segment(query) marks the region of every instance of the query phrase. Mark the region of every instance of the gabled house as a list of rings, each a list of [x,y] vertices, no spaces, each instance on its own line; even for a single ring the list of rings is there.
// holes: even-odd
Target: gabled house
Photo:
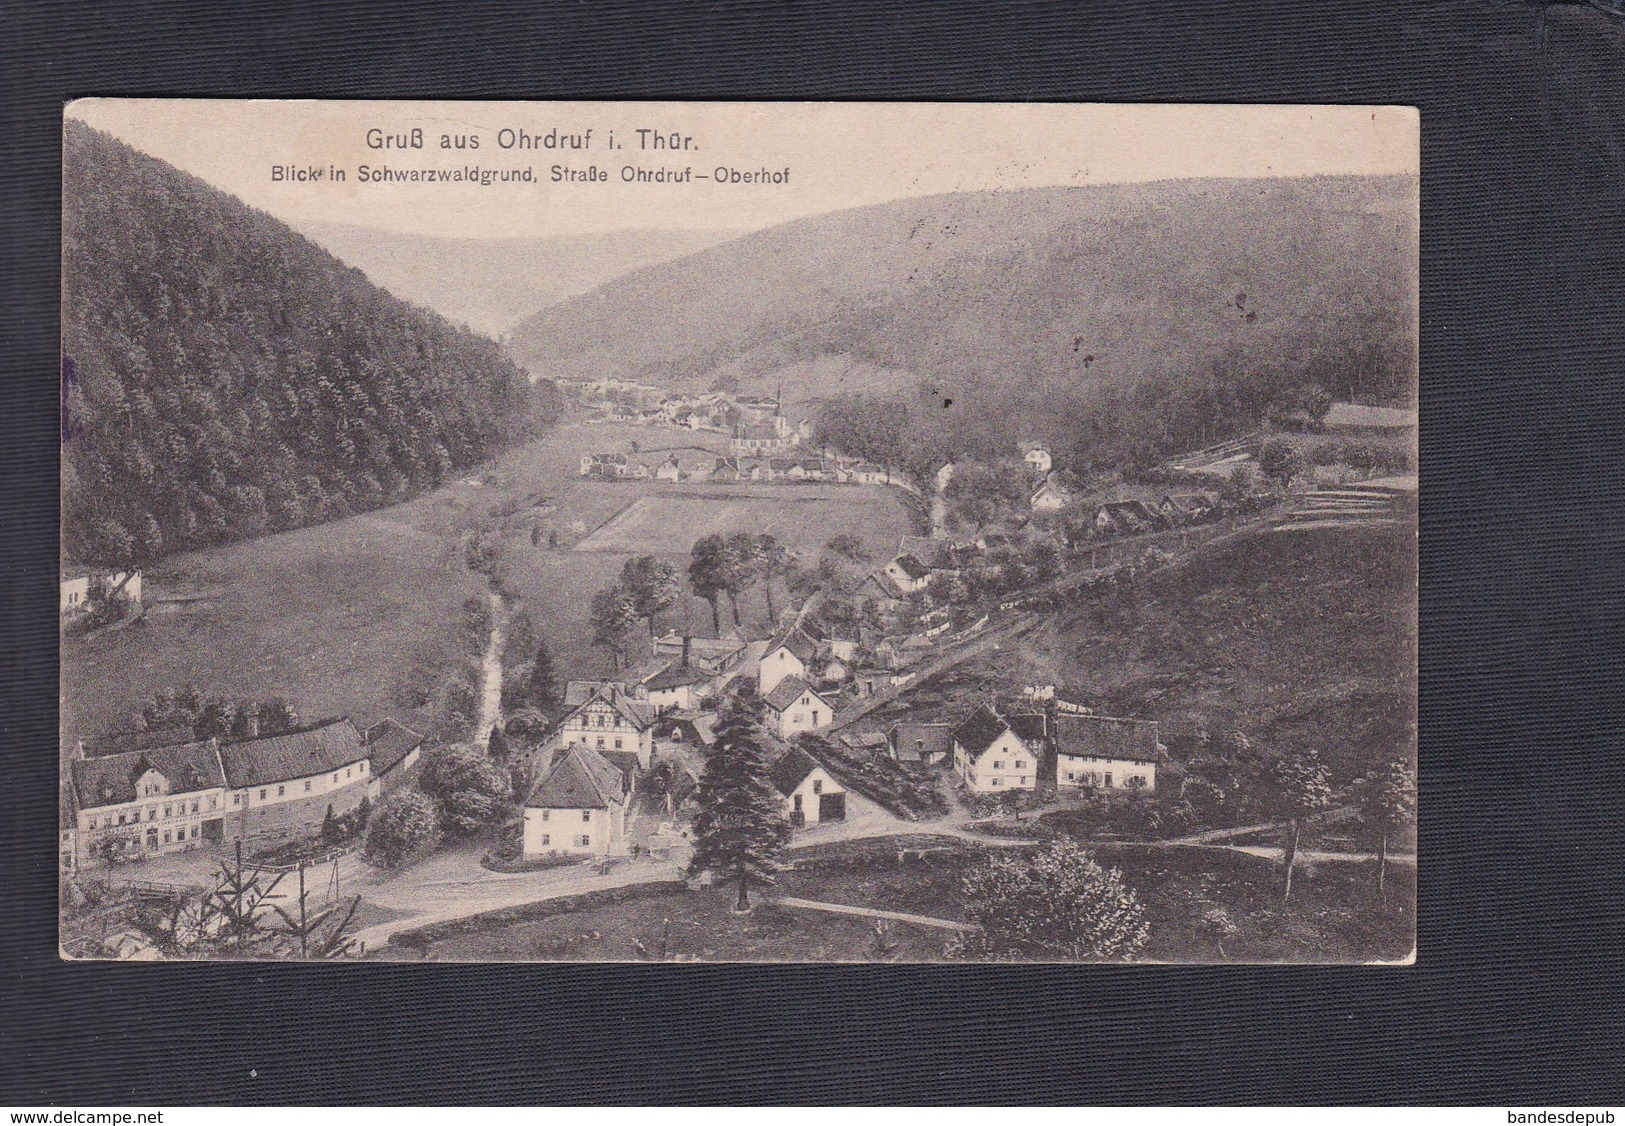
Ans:
[[[655,740],[684,744],[704,750],[714,745],[715,735],[712,726],[714,713],[704,712],[674,711],[663,714],[657,720],[653,730]]]
[[[834,706],[820,695],[800,677],[792,675],[780,680],[774,689],[764,697],[767,725],[774,733],[785,739],[829,725],[834,719]]]
[[[890,754],[895,761],[909,763],[915,762],[935,766],[949,759],[953,753],[953,734],[949,723],[898,722],[892,725],[886,736]]]
[[[522,853],[527,859],[557,853],[604,857],[626,852],[625,814],[630,792],[624,771],[591,748],[575,744],[558,757],[525,800]]]
[[[218,749],[229,798],[228,838],[282,840],[311,835],[319,831],[329,811],[339,816],[354,810],[372,791],[369,754],[361,733],[346,716],[279,734],[223,742]]]
[[[625,476],[627,471],[627,459],[624,454],[612,453],[594,453],[581,457],[579,476],[586,478],[619,479]]]
[[[393,719],[387,718],[367,728],[365,742],[370,764],[369,797],[375,801],[386,791],[393,791],[406,781],[412,769],[418,762],[425,739],[423,735]]]
[[[931,568],[915,555],[910,553],[897,556],[884,566],[883,571],[894,587],[901,593],[906,595],[924,590],[931,578]]]
[[[800,629],[792,628],[779,637],[770,640],[758,664],[758,693],[766,697],[786,677],[810,678],[809,670],[818,656],[819,648],[818,643]]]
[[[598,751],[635,751],[643,768],[648,769],[652,755],[652,729],[656,715],[655,707],[647,701],[633,698],[619,684],[606,684],[593,691],[586,700],[566,715],[559,728],[559,743],[561,747],[583,746]]]
[[[692,710],[698,707],[699,694],[711,678],[709,674],[692,665],[674,664],[641,682],[648,702],[656,709],[657,714],[673,710]]]
[[[1047,474],[1051,471],[1052,459],[1049,450],[1041,445],[1028,443],[1023,445],[1023,460],[1028,468],[1041,475]]]
[[[1066,506],[1071,500],[1070,494],[1052,479],[1044,479],[1030,496],[1030,506],[1034,512],[1055,512]]]
[[[1039,750],[1029,747],[994,709],[983,704],[952,731],[953,759],[955,772],[967,789],[974,793],[1001,793],[1012,789],[1036,789],[1039,766]]]
[[[1097,531],[1110,534],[1133,534],[1156,530],[1166,525],[1164,519],[1143,502],[1138,500],[1105,502],[1096,509],[1094,524]]]
[[[798,828],[823,822],[844,820],[846,813],[846,791],[819,762],[799,747],[792,747],[771,766],[770,775],[775,787],[784,798],[784,812],[793,827]]]
[[[1058,786],[1064,788],[1139,789],[1154,790],[1156,766],[1160,750],[1157,722],[1112,717],[1060,714],[1054,719]]]
[[[65,839],[75,854],[74,867],[100,860],[183,850],[225,840],[226,784],[215,740],[140,749],[72,760],[69,772],[75,807],[72,836]]]

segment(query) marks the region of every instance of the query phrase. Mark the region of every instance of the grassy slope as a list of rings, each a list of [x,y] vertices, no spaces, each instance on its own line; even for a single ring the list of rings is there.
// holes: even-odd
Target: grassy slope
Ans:
[[[1203,728],[1218,733],[1240,728],[1263,750],[1313,746],[1324,755],[1341,783],[1359,773],[1380,756],[1415,746],[1407,727],[1414,717],[1415,555],[1414,529],[1375,526],[1289,533],[1249,532],[1198,551],[1188,563],[1142,587],[1130,601],[1056,616],[1014,650],[996,653],[952,674],[951,682],[927,682],[914,697],[925,711],[956,709],[955,699],[987,687],[1053,682],[1100,701],[1113,713],[1158,719],[1166,743]]]
[[[403,689],[421,678],[423,668],[443,672],[462,657],[458,638],[463,600],[487,588],[462,562],[461,535],[519,499],[545,494],[559,509],[539,519],[573,543],[572,524],[591,531],[639,498],[672,487],[654,482],[588,482],[577,477],[579,457],[592,450],[623,449],[635,438],[647,449],[693,441],[686,433],[569,423],[498,458],[480,486],[461,479],[403,505],[284,534],[172,557],[148,575],[146,596],[203,595],[199,603],[153,603],[147,618],[121,631],[64,639],[62,651],[62,732],[69,737],[121,728],[143,700],[162,688],[187,684],[238,696],[287,696],[307,718],[346,712],[364,723],[390,714],[409,722],[416,716],[401,703]],[[506,524],[512,586],[550,645],[562,676],[607,669],[608,656],[590,647],[586,611],[592,592],[614,581],[627,555],[532,547],[524,514]],[[761,496],[826,495],[801,522],[777,525],[792,546],[814,553],[837,528],[857,532],[878,555],[911,528],[908,513],[892,490],[800,486]],[[683,608],[696,632],[709,631],[709,607],[696,600]],[[669,560],[685,567],[691,536],[677,528]],[[758,592],[741,601],[747,616],[765,615]],[[741,495],[736,488],[700,489],[725,500]]]

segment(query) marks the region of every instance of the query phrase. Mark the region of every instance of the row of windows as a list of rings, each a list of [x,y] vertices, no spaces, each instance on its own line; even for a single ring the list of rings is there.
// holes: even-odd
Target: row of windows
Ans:
[[[572,842],[575,846],[582,847],[590,847],[591,841],[590,835],[581,835],[572,838]],[[543,834],[540,842],[543,847],[550,847],[550,834]]]
[[[993,769],[1003,770],[1006,765],[1002,760],[997,760],[992,763]],[[1026,762],[1019,760],[1014,762],[1014,768],[1018,770],[1026,768]]]
[[[592,818],[592,810],[581,810],[582,822],[590,822]],[[541,819],[544,823],[550,820],[550,810],[541,809]]]
[[[188,804],[183,801],[162,806],[162,818],[185,816],[188,812]],[[201,801],[206,800],[207,809],[211,811],[217,809],[218,799],[212,795],[204,799],[193,799],[190,803],[189,810],[191,814],[198,814],[201,810]],[[91,817],[88,822],[88,829],[107,828],[115,825],[114,815],[109,814],[103,818]],[[142,819],[140,810],[117,813],[116,824],[139,823]],[[160,807],[153,805],[146,808],[146,821],[158,820]]]

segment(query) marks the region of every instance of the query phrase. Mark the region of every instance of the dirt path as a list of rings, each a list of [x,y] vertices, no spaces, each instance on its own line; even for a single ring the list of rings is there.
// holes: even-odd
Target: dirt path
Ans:
[[[479,716],[475,739],[478,746],[488,747],[491,734],[500,716],[502,685],[502,672],[501,659],[505,610],[501,598],[493,591],[488,594],[491,618],[491,632],[487,647],[482,658],[482,686]]]
[[[979,928],[973,924],[938,918],[907,913],[809,900],[793,897],[781,897],[772,901],[780,906],[815,910],[833,913],[867,917],[964,932],[976,932]]]

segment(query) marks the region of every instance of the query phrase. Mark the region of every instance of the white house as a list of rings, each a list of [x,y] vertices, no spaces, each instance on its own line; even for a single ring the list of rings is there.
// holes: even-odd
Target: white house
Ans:
[[[830,821],[843,821],[846,814],[846,792],[818,761],[797,746],[789,750],[772,765],[770,775],[775,786],[784,798],[784,812],[793,827],[802,827]]]
[[[769,642],[758,664],[758,692],[765,697],[771,693],[781,681],[788,677],[805,678],[818,653],[818,644],[800,630],[792,628],[780,638]]]
[[[1111,717],[1061,714],[1056,717],[1057,786],[1064,788],[1139,789],[1154,790],[1156,765],[1159,751],[1157,722]]]
[[[566,748],[577,746],[588,747],[598,751],[621,751],[636,752],[641,768],[648,769],[652,755],[652,729],[655,718],[655,708],[649,701],[634,699],[619,684],[605,683],[592,690],[585,701],[568,713],[559,728],[559,746]]]
[[[626,777],[620,769],[589,747],[575,744],[559,756],[525,801],[522,852],[528,858],[557,854],[577,854],[587,856],[623,855],[626,850],[625,815],[628,798]]]
[[[768,727],[781,737],[787,739],[797,734],[816,730],[833,722],[835,708],[797,675],[784,678],[764,699]]]
[[[131,571],[100,571],[84,568],[75,568],[63,571],[60,577],[60,615],[66,617],[86,612],[93,583],[104,584],[106,590],[120,590],[122,597],[134,605],[142,603],[142,572],[138,569]]]
[[[218,749],[230,802],[227,838],[289,840],[319,831],[329,810],[340,816],[353,810],[371,791],[370,756],[360,732],[346,716],[285,733],[222,743]]]
[[[1034,511],[1051,512],[1060,510],[1071,500],[1070,495],[1058,485],[1046,479],[1037,488],[1031,495],[1030,506]]]
[[[659,713],[675,710],[691,711],[697,709],[702,688],[710,681],[710,675],[693,666],[674,664],[647,678],[642,683],[648,702]]]
[[[954,770],[966,788],[975,793],[999,793],[1014,789],[1036,789],[1039,766],[1039,749],[1029,747],[1002,717],[991,708],[983,704],[952,732]]]
[[[226,789],[216,744],[210,741],[129,751],[92,758],[76,758],[69,769],[77,810],[73,842],[77,864],[91,863],[109,856],[126,857],[184,850],[224,840]]]
[[[369,761],[369,796],[374,802],[379,799],[386,788],[393,790],[405,781],[419,759],[425,739],[423,735],[393,719],[384,719],[366,730],[365,740]]]
[[[945,723],[921,723],[902,721],[892,725],[885,736],[892,759],[901,762],[916,762],[934,766],[949,758],[952,753],[953,739],[949,725]]]
[[[1039,474],[1047,474],[1051,471],[1052,461],[1051,455],[1047,448],[1034,444],[1029,444],[1024,447],[1023,461],[1028,467]]]
[[[901,594],[910,594],[924,590],[931,578],[931,570],[924,562],[912,553],[898,555],[884,566],[883,572]]]

